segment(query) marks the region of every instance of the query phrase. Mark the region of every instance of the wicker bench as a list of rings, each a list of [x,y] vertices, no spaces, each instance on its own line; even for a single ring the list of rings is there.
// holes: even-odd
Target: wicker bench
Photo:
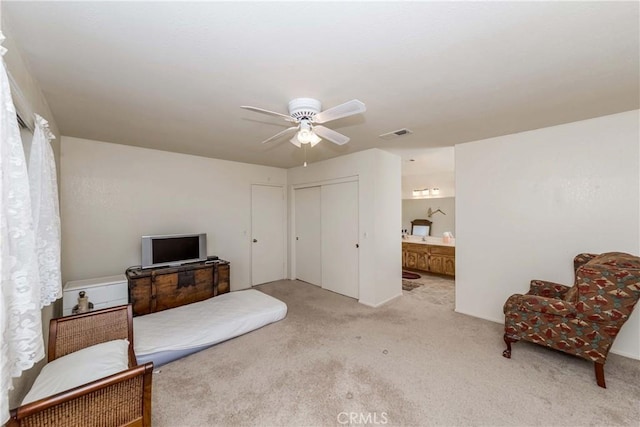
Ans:
[[[129,369],[21,406],[11,411],[11,418],[7,426],[103,426],[151,426],[151,392],[153,363],[138,366],[133,348],[132,306],[128,305],[100,310],[83,314],[51,320],[49,335],[48,362],[90,346],[114,340],[125,339],[129,341],[128,353]]]

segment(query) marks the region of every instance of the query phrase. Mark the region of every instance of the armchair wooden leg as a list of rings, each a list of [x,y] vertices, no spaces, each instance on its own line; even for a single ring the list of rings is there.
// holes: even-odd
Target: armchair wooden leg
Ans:
[[[601,388],[606,388],[604,370],[604,364],[595,362],[594,365],[595,369],[595,373],[598,386],[603,387]]]
[[[503,357],[507,358],[511,358],[511,344],[517,342],[517,340],[510,337],[505,333],[503,337],[507,347],[503,352]]]

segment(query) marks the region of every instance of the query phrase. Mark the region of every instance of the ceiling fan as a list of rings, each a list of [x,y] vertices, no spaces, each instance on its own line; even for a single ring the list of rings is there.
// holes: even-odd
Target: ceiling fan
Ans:
[[[311,98],[297,98],[290,101],[288,105],[289,115],[250,106],[241,106],[241,108],[260,113],[281,117],[287,121],[297,124],[261,142],[266,143],[293,132],[298,131],[289,142],[301,148],[302,144],[310,144],[313,148],[322,138],[339,145],[346,144],[351,138],[319,124],[361,113],[366,112],[365,104],[358,100],[352,100],[337,106],[321,111],[321,102]]]

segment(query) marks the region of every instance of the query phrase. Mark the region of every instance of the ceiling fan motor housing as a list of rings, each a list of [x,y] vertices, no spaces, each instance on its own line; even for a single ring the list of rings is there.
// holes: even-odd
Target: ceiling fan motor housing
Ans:
[[[297,98],[290,101],[288,105],[289,111],[290,116],[294,118],[298,121],[305,119],[312,120],[315,115],[321,111],[321,102],[315,99],[309,98]]]

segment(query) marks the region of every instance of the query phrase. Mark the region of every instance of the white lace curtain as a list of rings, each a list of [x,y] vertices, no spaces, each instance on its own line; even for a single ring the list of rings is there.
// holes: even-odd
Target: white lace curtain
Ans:
[[[30,183],[15,108],[11,97],[9,82],[4,62],[1,58],[7,50],[0,45],[0,334],[0,424],[4,424],[9,418],[8,393],[13,387],[12,380],[44,357],[44,348],[41,323],[41,307],[56,299],[60,292],[59,254],[60,236],[55,169],[49,142],[52,136],[44,120],[36,120],[36,136],[33,143],[37,148],[33,152],[32,172],[35,189],[33,197],[38,210],[32,212],[32,196],[30,192]],[[42,266],[42,282],[40,281],[39,266]],[[37,228],[37,238],[34,226],[34,215]],[[0,32],[0,44],[5,39]]]
[[[62,296],[60,261],[60,224],[55,160],[50,141],[55,137],[49,129],[47,120],[36,114],[35,119],[35,130],[32,141],[28,168],[30,185],[31,203],[39,269],[40,285],[40,297],[41,307],[47,306]]]

